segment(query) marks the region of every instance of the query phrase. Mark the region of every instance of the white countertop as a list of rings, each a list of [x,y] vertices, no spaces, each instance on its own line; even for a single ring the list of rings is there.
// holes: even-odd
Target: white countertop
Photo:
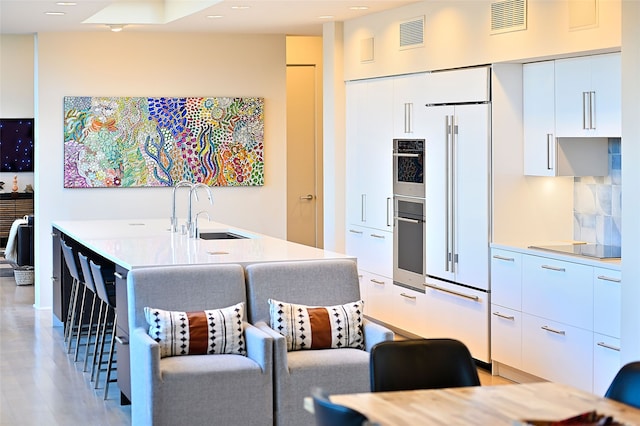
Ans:
[[[295,243],[215,222],[199,222],[201,232],[231,232],[249,237],[244,239],[208,240],[189,238],[185,235],[170,232],[168,219],[144,219],[142,220],[116,220],[54,221],[53,226],[100,255],[127,269],[155,266],[174,265],[233,263],[245,264],[263,262],[348,258],[355,259],[346,255]]]
[[[531,248],[530,245],[541,245],[566,244],[569,242],[546,242],[544,243],[535,244],[513,243],[491,243],[491,248],[500,249],[526,254],[533,255],[591,266],[600,267],[620,271],[621,269],[621,259],[600,259],[583,256],[559,253],[546,250]]]

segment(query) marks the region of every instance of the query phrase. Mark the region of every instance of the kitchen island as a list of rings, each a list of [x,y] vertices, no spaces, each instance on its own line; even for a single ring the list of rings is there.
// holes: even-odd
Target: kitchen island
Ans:
[[[131,394],[128,343],[129,329],[128,325],[126,280],[127,274],[131,269],[172,265],[233,264],[248,265],[254,263],[349,258],[356,259],[351,256],[299,244],[215,222],[204,222],[200,224],[200,235],[211,239],[191,238],[184,234],[170,232],[170,220],[156,219],[138,220],[106,220],[54,221],[52,227],[53,261],[53,314],[63,322],[69,306],[72,279],[64,263],[60,243],[62,241],[101,264],[104,269],[115,269],[116,306],[124,308],[118,310],[116,339],[118,355],[118,383],[121,393],[121,403],[129,403]]]

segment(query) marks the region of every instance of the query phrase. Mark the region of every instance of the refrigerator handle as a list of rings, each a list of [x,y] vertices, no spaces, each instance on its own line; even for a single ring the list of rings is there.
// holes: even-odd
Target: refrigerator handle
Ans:
[[[450,224],[451,188],[451,168],[450,170],[451,163],[452,127],[451,116],[447,115],[445,117],[446,122],[445,133],[445,150],[446,154],[445,167],[445,216],[445,271],[449,272],[451,268],[451,264],[452,256],[450,244]]]
[[[457,182],[456,178],[457,174],[457,167],[456,169],[457,158],[458,128],[455,115],[451,115],[451,120],[452,127],[451,136],[451,149],[452,153],[451,158],[451,186],[450,184],[451,190],[450,227],[451,241],[451,272],[455,274],[457,261],[456,234],[456,228],[455,224],[456,212]]]

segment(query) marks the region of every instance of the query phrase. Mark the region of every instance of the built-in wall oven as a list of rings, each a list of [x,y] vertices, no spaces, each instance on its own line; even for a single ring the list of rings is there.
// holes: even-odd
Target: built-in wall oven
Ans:
[[[426,239],[425,210],[425,139],[393,139],[393,180],[394,202],[394,245],[393,274],[394,284],[418,290],[424,292],[425,272],[425,243]]]
[[[425,272],[425,199],[423,198],[394,195],[394,243],[393,276],[394,284],[424,292]]]
[[[425,139],[394,139],[393,144],[393,193],[398,195],[411,196],[421,198],[425,197],[424,165],[425,163]]]

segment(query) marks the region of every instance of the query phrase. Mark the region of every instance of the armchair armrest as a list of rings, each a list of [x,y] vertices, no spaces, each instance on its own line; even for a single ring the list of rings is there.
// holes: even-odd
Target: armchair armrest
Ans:
[[[370,352],[372,347],[376,344],[385,341],[393,340],[394,336],[394,332],[389,329],[366,319],[364,319],[363,324],[363,330],[365,342],[365,351]]]
[[[277,377],[281,374],[288,374],[287,347],[285,337],[274,330],[264,321],[255,322],[254,326],[270,336],[273,340],[273,362],[275,374]]]
[[[245,322],[245,329],[244,329],[247,352],[247,356],[261,366],[263,372],[271,373],[273,366],[273,338],[267,333],[257,327]]]
[[[132,416],[138,418],[133,420],[134,425],[139,420],[148,419],[153,418],[151,413],[153,397],[153,391],[161,380],[159,362],[160,364],[160,348],[157,342],[152,339],[144,328],[137,328],[131,331],[129,339],[131,366],[131,374],[132,404],[136,404],[136,410],[132,410]]]

